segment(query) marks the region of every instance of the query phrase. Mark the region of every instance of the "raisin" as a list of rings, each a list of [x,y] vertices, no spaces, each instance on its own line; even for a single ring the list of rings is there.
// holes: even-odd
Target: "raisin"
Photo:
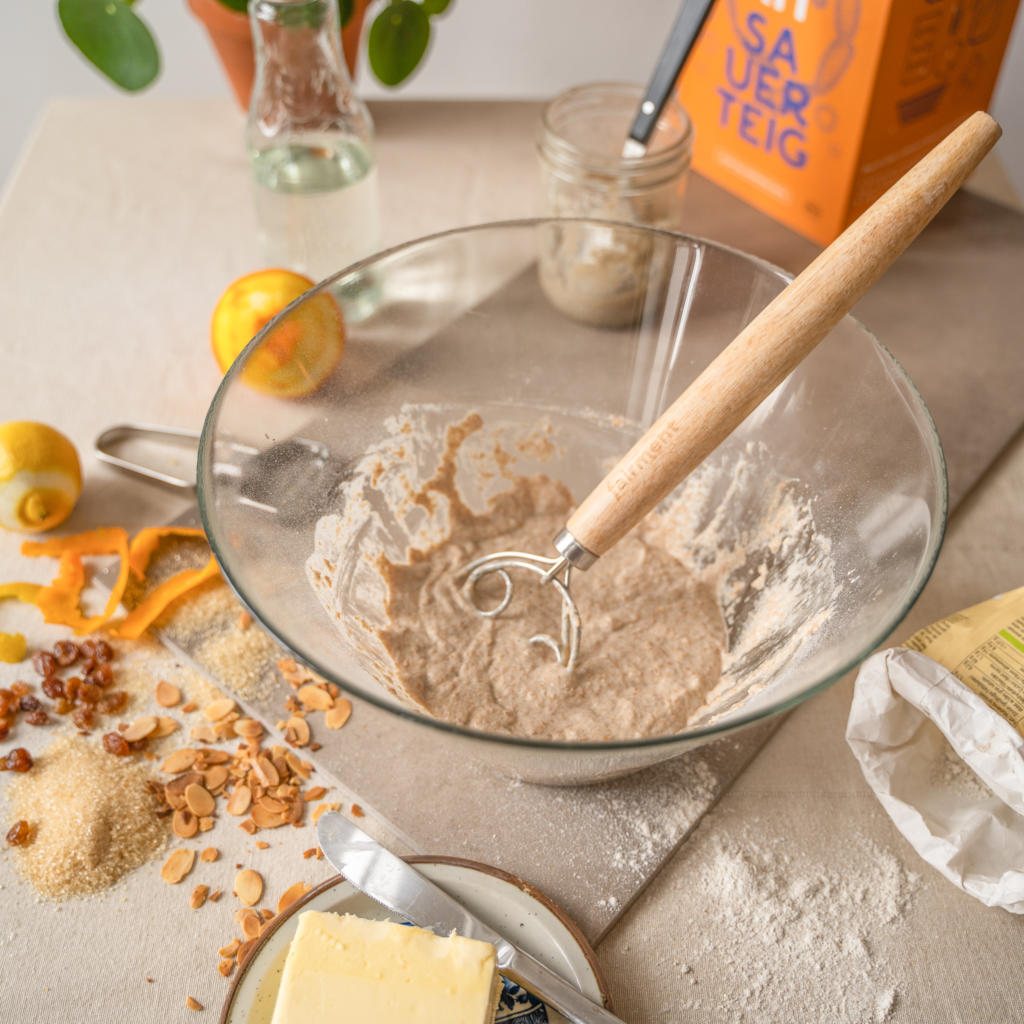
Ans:
[[[114,732],[103,734],[102,742],[105,749],[112,754],[119,756],[127,756],[131,751],[131,746],[123,737],[120,733]]]
[[[20,710],[24,712],[32,712],[37,711],[43,706],[37,698],[30,695],[20,697],[19,704]]]
[[[10,726],[5,719],[0,719],[0,742],[4,741],[8,737],[10,730]]]
[[[104,640],[96,641],[93,657],[101,664],[109,662],[113,660],[114,654],[112,647]]]
[[[17,699],[13,693],[9,689],[0,688],[0,716],[5,716],[16,707]]]
[[[25,820],[18,820],[8,832],[6,836],[7,843],[12,846],[22,846],[29,845],[32,841],[34,837],[34,831],[31,825]]]
[[[111,685],[114,678],[113,669],[111,665],[105,663],[100,665],[88,674],[86,681],[101,688],[105,688]]]
[[[62,640],[55,643],[53,649],[53,653],[58,665],[62,667],[67,667],[73,664],[80,657],[80,650],[77,644],[71,641],[66,640]]]
[[[10,686],[10,691],[14,696],[19,698],[29,692],[29,685],[23,681],[19,680]]]
[[[37,674],[43,677],[53,675],[58,666],[57,661],[53,654],[46,651],[37,651],[32,658],[32,664]]]
[[[61,697],[56,700],[55,709],[56,713],[60,715],[65,715],[72,711],[73,707],[72,703],[63,697]]]
[[[26,715],[26,722],[33,726],[41,726],[46,725],[49,721],[48,713],[41,709],[33,711]]]
[[[52,699],[62,698],[65,694],[63,681],[54,675],[43,680],[41,687],[45,695]]]
[[[6,756],[5,762],[7,770],[23,773],[29,771],[33,765],[33,760],[28,751],[24,748],[13,748]]]
[[[95,705],[102,694],[100,688],[88,682],[85,682],[78,688],[77,699],[80,704],[91,705]]]
[[[95,657],[97,641],[91,638],[88,638],[80,643],[80,650],[83,656],[90,659]]]
[[[101,697],[97,704],[97,710],[105,714],[113,714],[122,709],[128,703],[128,695],[123,691],[114,690],[106,693]]]
[[[72,676],[64,681],[64,689],[66,698],[70,701],[74,701],[77,697],[78,693],[83,681],[79,676]]]
[[[85,707],[75,710],[72,716],[73,722],[79,729],[87,731],[94,725],[94,710],[90,707]]]

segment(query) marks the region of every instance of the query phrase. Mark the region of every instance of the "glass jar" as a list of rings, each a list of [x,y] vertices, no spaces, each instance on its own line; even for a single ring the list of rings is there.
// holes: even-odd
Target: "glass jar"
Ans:
[[[364,105],[354,96],[342,53],[336,0],[250,0],[249,11],[255,47],[256,74],[245,133],[264,257],[270,263],[322,279],[376,250],[379,242],[379,204],[371,119]]]
[[[616,83],[597,83],[573,88],[554,99],[543,112],[538,141],[541,168],[543,213],[560,218],[584,217],[637,223],[679,231],[686,180],[691,158],[693,132],[687,114],[673,98],[667,101],[643,156],[626,159],[621,152],[644,92],[639,86]],[[599,327],[626,328],[636,324],[647,312],[650,281],[661,273],[652,263],[658,253],[648,238],[630,229],[607,225],[569,223],[553,223],[542,233],[539,257],[539,282],[552,305],[573,320]]]
[[[684,108],[671,96],[659,118],[643,157],[624,158],[621,151],[644,94],[640,86],[621,83],[593,83],[568,90],[549,103],[543,113],[537,144],[541,166],[543,214],[565,217],[578,216],[631,221],[679,231],[686,180],[692,157],[693,129]]]

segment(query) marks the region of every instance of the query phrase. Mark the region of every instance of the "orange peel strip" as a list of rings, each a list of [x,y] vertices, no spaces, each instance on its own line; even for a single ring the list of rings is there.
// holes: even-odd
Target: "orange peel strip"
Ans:
[[[44,621],[76,628],[86,621],[79,608],[79,598],[85,584],[85,573],[81,556],[74,552],[66,552],[61,555],[57,573],[50,585],[41,589],[34,602],[43,615]]]
[[[110,620],[119,605],[127,585],[129,573],[128,533],[121,527],[98,529],[75,535],[38,542],[29,540],[22,544],[22,554],[32,557],[43,555],[61,556],[61,564],[54,581],[37,595],[35,604],[43,611],[45,621],[70,626],[79,635],[92,632]],[[78,599],[84,584],[84,571],[81,564],[81,555],[106,555],[115,554],[120,557],[119,573],[103,612],[87,618],[83,617],[78,607]]]
[[[211,557],[209,561],[203,568],[182,571],[176,574],[157,587],[116,626],[110,630],[115,636],[137,640],[145,631],[173,601],[207,580],[213,578],[220,573],[215,559]]]
[[[129,564],[132,572],[140,581],[144,576],[150,560],[162,537],[171,536],[205,538],[205,532],[200,528],[176,527],[150,527],[142,530],[133,538],[129,546]]]
[[[0,662],[11,663],[17,663],[24,659],[27,649],[26,641],[23,634],[0,632]],[[19,582],[0,584],[0,600],[7,599],[14,599],[30,604],[34,603],[36,597],[43,587],[38,584]]]

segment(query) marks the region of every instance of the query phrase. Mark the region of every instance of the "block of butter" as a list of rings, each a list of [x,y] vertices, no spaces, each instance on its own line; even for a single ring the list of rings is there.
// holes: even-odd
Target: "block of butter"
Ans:
[[[421,928],[324,912],[308,911],[299,915],[298,928],[288,950],[271,1024],[332,1024],[343,1021],[347,1024],[492,1024],[501,988],[494,947],[488,943],[455,935],[445,938]]]

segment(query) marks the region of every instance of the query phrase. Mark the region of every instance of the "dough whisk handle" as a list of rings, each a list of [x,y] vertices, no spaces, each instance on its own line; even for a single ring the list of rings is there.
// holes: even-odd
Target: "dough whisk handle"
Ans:
[[[807,356],[944,206],[999,138],[1002,129],[988,114],[978,111],[961,124],[877,200],[774,299],[686,389],[578,507],[555,543],[570,563],[585,569],[585,556],[574,557],[567,548],[602,556],[704,460],[771,392]]]

